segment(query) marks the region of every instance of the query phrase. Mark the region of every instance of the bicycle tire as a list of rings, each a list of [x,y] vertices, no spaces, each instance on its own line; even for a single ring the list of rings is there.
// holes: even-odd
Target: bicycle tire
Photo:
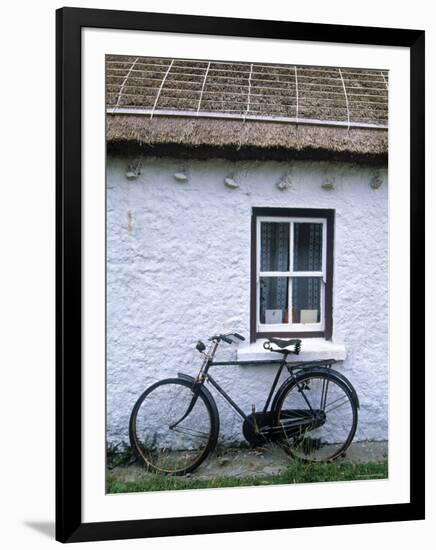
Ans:
[[[177,403],[177,398],[173,401],[177,411],[170,411],[170,417],[172,421],[178,421],[187,409],[188,397],[192,398],[193,381],[177,378],[171,378],[159,381],[147,388],[138,399],[133,407],[129,422],[129,438],[132,449],[136,457],[152,472],[178,476],[192,472],[203,462],[216,446],[219,430],[219,416],[215,401],[205,388],[200,388],[197,400],[191,412],[186,416],[186,421],[195,422],[194,414],[198,415],[208,413],[207,430],[200,439],[206,439],[201,447],[196,452],[189,448],[183,449],[178,435],[173,439],[178,439],[179,448],[164,447],[160,449],[155,437],[150,450],[141,442],[144,437],[149,437],[151,433],[141,433],[138,424],[138,413],[145,414],[146,421],[157,413],[156,404],[160,405],[158,409],[161,420],[156,417],[155,427],[160,438],[167,445],[172,433],[179,434],[176,428],[167,428],[162,424],[164,417],[163,405],[171,405],[170,398],[166,401],[161,399],[165,392],[161,389],[173,390],[177,388],[183,389],[183,394],[187,397],[183,405]],[[159,400],[154,403],[149,403],[144,412],[144,403],[149,402],[151,396]],[[199,436],[188,432],[186,442],[190,436],[192,446],[192,439]],[[169,467],[172,457],[177,466]],[[186,459],[186,463],[182,461],[184,452]],[[154,421],[150,419],[150,428]],[[184,431],[188,430],[185,423]],[[196,428],[190,428],[192,433]],[[194,457],[189,455],[194,453]]]
[[[332,461],[345,454],[354,437],[357,428],[358,418],[358,404],[355,391],[347,380],[343,380],[333,372],[317,369],[299,372],[283,386],[277,399],[274,410],[274,421],[277,426],[281,426],[284,434],[281,440],[282,448],[294,458],[307,462],[321,462]],[[315,379],[321,383],[321,388],[327,387],[326,403],[323,409],[325,420],[321,414],[321,410],[313,406],[311,412],[305,398],[310,402],[308,395],[313,389]],[[337,393],[342,392],[342,396],[337,397],[327,405],[329,388],[333,385],[338,389]],[[343,432],[343,442],[333,440],[341,432]],[[331,414],[347,404],[347,408],[335,414]],[[299,422],[303,425],[297,428],[293,426]],[[345,426],[347,416],[347,427],[341,430],[341,426]],[[313,405],[318,401],[312,397]],[[295,399],[290,399],[291,393]],[[296,398],[298,392],[300,396]],[[348,416],[344,412],[348,412]]]

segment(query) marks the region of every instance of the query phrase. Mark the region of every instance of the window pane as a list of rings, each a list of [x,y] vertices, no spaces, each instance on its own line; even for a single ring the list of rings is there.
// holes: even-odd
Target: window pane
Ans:
[[[293,264],[294,271],[322,271],[322,233],[323,225],[320,223],[303,223],[294,223],[294,266]]]
[[[300,323],[304,324],[315,323],[320,323],[321,285],[321,277],[294,277],[292,281],[292,299],[293,303],[292,312],[293,323]]]
[[[288,323],[288,277],[260,277],[260,323],[267,324]]]
[[[261,225],[261,271],[289,271],[289,239],[290,223],[262,222]]]

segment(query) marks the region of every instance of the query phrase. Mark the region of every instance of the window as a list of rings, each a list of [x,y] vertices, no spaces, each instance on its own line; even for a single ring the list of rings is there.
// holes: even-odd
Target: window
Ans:
[[[314,209],[294,209],[254,208],[252,223],[251,322],[251,342],[257,337],[274,336],[322,336],[330,340],[332,333],[332,287],[333,265],[333,233],[334,211]]]

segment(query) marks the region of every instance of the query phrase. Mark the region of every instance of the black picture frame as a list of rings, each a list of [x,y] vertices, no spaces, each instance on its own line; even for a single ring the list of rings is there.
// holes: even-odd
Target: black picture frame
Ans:
[[[71,8],[61,8],[56,13],[56,130],[57,138],[56,161],[57,197],[56,293],[57,305],[56,357],[57,363],[56,396],[56,539],[62,542],[88,541],[258,530],[300,527],[416,520],[424,518],[424,302],[424,96],[425,92],[424,69],[425,31],[400,29],[224,18]],[[411,279],[410,384],[411,413],[410,424],[410,502],[397,504],[191,517],[82,523],[81,421],[82,287],[81,279],[82,265],[81,115],[81,31],[84,27],[263,38],[405,47],[410,49],[411,75],[410,83],[411,131],[410,135],[411,247],[410,275]]]

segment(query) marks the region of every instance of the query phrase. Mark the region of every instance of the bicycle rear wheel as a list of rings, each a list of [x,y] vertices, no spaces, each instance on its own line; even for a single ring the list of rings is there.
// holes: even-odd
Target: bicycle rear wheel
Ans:
[[[285,451],[295,458],[311,462],[331,461],[343,454],[350,444],[356,431],[358,415],[356,402],[350,388],[332,373],[314,372],[298,373],[295,381],[291,382],[278,401],[276,411],[276,426],[281,430],[281,444]]]
[[[151,471],[174,475],[183,475],[192,471],[200,465],[216,445],[219,428],[218,414],[215,403],[209,398],[202,389],[195,396],[192,382],[176,378],[159,381],[149,387],[139,398],[132,411],[129,426],[130,443],[136,455]]]

